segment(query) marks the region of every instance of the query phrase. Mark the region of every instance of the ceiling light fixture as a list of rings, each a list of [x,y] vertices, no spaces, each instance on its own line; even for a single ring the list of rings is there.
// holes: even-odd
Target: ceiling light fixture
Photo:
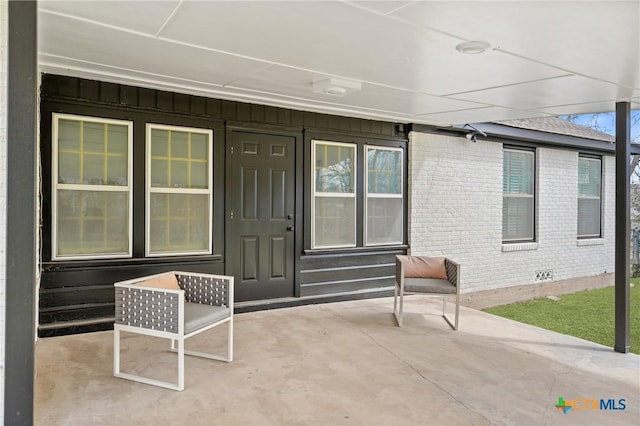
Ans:
[[[337,97],[342,97],[355,92],[361,90],[361,83],[356,81],[352,81],[334,78],[321,80],[313,83],[313,92]]]
[[[346,92],[345,88],[340,86],[336,86],[330,85],[323,89],[323,93],[334,96],[344,96]]]
[[[459,52],[466,54],[478,54],[483,53],[491,49],[491,45],[484,41],[467,41],[457,45],[456,48]]]

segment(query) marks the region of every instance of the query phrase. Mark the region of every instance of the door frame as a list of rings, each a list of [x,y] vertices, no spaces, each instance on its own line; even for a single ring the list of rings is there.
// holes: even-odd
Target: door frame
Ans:
[[[303,180],[304,172],[303,156],[304,148],[303,128],[285,126],[265,125],[260,124],[228,121],[225,128],[225,207],[224,211],[225,217],[225,273],[230,274],[230,263],[228,257],[233,239],[230,212],[232,204],[231,191],[228,190],[232,177],[230,163],[232,159],[230,152],[231,148],[232,134],[236,132],[292,137],[294,138],[295,153],[294,162],[294,205],[295,217],[294,224],[295,228],[293,266],[294,297],[300,297],[300,257],[303,249],[304,223],[304,184]]]

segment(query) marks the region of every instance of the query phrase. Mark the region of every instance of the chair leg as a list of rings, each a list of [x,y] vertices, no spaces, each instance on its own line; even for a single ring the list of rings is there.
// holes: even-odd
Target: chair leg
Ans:
[[[178,384],[166,382],[145,377],[129,373],[122,372],[120,360],[121,345],[120,338],[121,330],[114,328],[114,376],[120,378],[146,384],[166,388],[168,389],[182,391],[184,388],[184,345],[182,340],[178,340],[178,352],[180,355],[180,349],[182,346],[182,360],[179,355],[178,374]]]
[[[184,357],[185,353],[184,346],[184,338],[180,338],[178,341],[178,390],[180,391],[184,390]]]
[[[458,330],[459,318],[459,303],[460,295],[458,292],[456,295],[456,303],[455,322],[455,330]]]
[[[120,331],[118,328],[114,328],[114,358],[113,374],[117,377],[120,372]]]
[[[446,314],[445,310],[446,306],[446,301],[447,295],[443,295],[443,317],[453,330],[458,330],[459,312],[459,294],[456,294],[455,317],[453,323],[451,320]]]
[[[403,294],[402,290],[399,291],[397,285],[394,289],[394,315],[396,319],[397,323],[399,327],[402,327],[403,323]],[[399,297],[399,304],[397,304],[397,297]],[[397,311],[396,306],[400,306],[399,307]]]
[[[394,284],[394,301],[393,312],[395,313],[397,310],[397,302],[398,290],[397,285]]]
[[[232,317],[228,323],[228,349],[227,362],[232,362],[233,358],[233,319]]]
[[[403,292],[400,292],[399,309],[399,326],[402,327],[403,323],[403,308],[404,296]]]
[[[228,335],[227,356],[219,355],[197,351],[192,350],[188,350],[183,347],[183,351],[184,355],[186,355],[214,360],[228,362],[232,362],[233,356],[233,318],[231,318],[227,321],[228,325]],[[179,353],[179,347],[180,339],[177,339],[178,343],[178,349],[176,349],[172,341],[172,346],[171,351],[175,353]]]

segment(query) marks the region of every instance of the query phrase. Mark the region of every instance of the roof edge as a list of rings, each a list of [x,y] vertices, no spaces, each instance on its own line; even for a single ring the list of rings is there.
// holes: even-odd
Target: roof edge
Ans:
[[[494,123],[485,123],[475,124],[472,125],[477,129],[482,131],[490,137],[507,139],[558,147],[571,148],[577,150],[589,150],[607,153],[615,153],[615,142],[611,142],[569,135],[560,134],[536,130],[525,129]],[[413,124],[409,130],[422,133],[431,133],[435,131],[447,131],[457,133],[469,133],[470,129],[460,126],[454,126],[446,127],[417,124]],[[640,145],[636,144],[631,144],[631,154],[636,155],[640,155]]]

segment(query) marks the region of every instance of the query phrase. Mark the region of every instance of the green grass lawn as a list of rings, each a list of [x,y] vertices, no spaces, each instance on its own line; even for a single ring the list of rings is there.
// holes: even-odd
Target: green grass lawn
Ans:
[[[486,309],[486,312],[561,333],[574,336],[604,345],[613,347],[615,338],[614,323],[614,286],[600,289],[590,290],[559,296],[561,301],[553,301],[546,298]],[[640,354],[640,278],[635,278],[631,280],[634,284],[630,291],[630,336],[631,352]]]

